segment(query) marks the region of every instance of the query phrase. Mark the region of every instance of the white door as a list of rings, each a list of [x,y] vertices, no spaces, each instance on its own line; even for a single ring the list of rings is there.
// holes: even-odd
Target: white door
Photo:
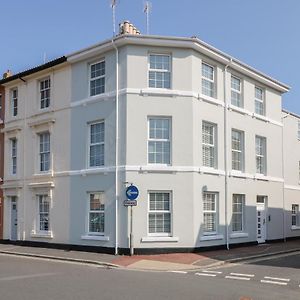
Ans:
[[[12,197],[11,198],[11,239],[12,241],[16,241],[17,239],[17,229],[18,225],[17,210],[17,204],[16,197],[14,196]]]
[[[257,242],[260,243],[264,243],[266,239],[266,219],[265,204],[263,203],[257,203]]]

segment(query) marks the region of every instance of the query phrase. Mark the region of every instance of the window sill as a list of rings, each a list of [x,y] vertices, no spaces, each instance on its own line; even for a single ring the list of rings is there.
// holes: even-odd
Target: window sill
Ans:
[[[296,226],[295,225],[291,226],[291,230],[300,230],[300,226]]]
[[[215,234],[217,235],[203,235],[200,239],[200,241],[204,241],[219,240],[223,240],[224,238],[224,236],[220,234]]]
[[[241,107],[235,106],[231,104],[229,104],[228,107],[228,109],[239,113],[245,115],[249,115],[250,113],[248,111]]]
[[[199,98],[204,101],[206,102],[220,106],[224,106],[224,102],[216,98],[208,96],[203,94],[199,94]]]
[[[166,237],[168,236],[164,237],[154,236],[153,237],[149,236],[150,237],[143,237],[141,240],[141,242],[178,242],[179,240],[179,238],[177,237]]]
[[[239,232],[241,233],[234,233],[230,234],[230,238],[232,239],[239,238],[245,238],[249,236],[249,234],[244,232]]]
[[[81,238],[83,240],[88,240],[103,241],[109,241],[109,236],[94,235],[90,235],[86,234],[88,235],[82,235]]]
[[[38,232],[32,231],[30,235],[31,237],[38,238],[45,238],[52,239],[53,237],[53,235],[52,231],[46,232]]]

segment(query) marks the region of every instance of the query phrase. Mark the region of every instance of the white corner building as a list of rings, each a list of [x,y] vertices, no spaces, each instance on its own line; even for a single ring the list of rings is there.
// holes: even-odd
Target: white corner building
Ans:
[[[289,87],[197,39],[129,34],[121,34],[116,37],[59,59],[0,81],[6,90],[5,141],[5,172],[3,188],[5,201],[4,224],[4,239],[25,243],[48,243],[75,247],[89,247],[101,251],[120,253],[128,252],[130,240],[130,208],[124,206],[126,186],[131,183],[139,188],[138,204],[133,209],[133,243],[136,253],[176,251],[197,251],[207,247],[231,247],[235,245],[257,243],[300,237],[300,117],[282,110],[282,94],[288,91]]]

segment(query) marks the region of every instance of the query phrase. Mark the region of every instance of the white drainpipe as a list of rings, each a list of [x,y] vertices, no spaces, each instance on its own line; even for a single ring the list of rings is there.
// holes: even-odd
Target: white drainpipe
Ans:
[[[115,44],[113,38],[112,40],[112,44],[115,50],[116,54],[116,89],[115,87],[116,93],[116,120],[115,124],[116,128],[116,143],[115,164],[115,255],[118,255],[118,206],[119,190],[118,192],[119,184],[119,176],[118,172],[119,166],[119,73],[119,53],[118,49]]]
[[[226,65],[224,69],[224,73],[223,80],[224,80],[223,84],[224,92],[224,159],[225,179],[225,214],[226,244],[227,249],[229,250],[229,241],[228,210],[228,155],[227,153],[228,149],[227,128],[227,124],[228,104],[226,92],[226,84],[227,84],[226,80],[227,76],[226,77],[228,65],[229,66],[231,64],[232,60],[231,58],[229,64]]]

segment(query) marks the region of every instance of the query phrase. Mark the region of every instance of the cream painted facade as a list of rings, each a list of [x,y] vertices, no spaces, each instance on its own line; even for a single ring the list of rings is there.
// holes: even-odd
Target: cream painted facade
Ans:
[[[11,117],[11,109],[6,110],[4,195],[6,203],[4,239],[12,239],[12,205],[17,201],[17,240],[98,247],[105,251],[111,249],[125,251],[129,248],[130,210],[124,206],[126,183],[134,183],[139,189],[138,205],[133,208],[133,244],[137,251],[180,250],[245,243],[253,243],[299,236],[297,225],[299,214],[295,215],[296,205],[300,206],[299,167],[297,128],[297,117],[282,113],[281,95],[289,90],[287,86],[259,72],[195,38],[180,38],[128,35],[121,35],[116,38],[69,55],[66,62],[24,78],[4,83],[6,87],[6,107],[10,108],[12,88],[19,87],[19,111],[17,117]],[[50,132],[50,146],[51,166],[47,172],[39,172],[39,137],[44,132]],[[51,78],[50,109],[38,109],[40,97],[39,84],[43,78]],[[41,216],[39,195],[47,195],[51,207],[47,211],[49,230],[39,230]],[[17,175],[11,175],[11,142],[14,137],[17,141]],[[91,165],[91,154],[94,149],[103,149],[98,158],[102,161],[96,167]],[[148,85],[158,84],[163,69],[166,88],[156,88]],[[257,113],[255,98],[259,97],[261,92],[262,114]],[[233,134],[240,138],[239,149],[232,149]],[[211,145],[203,142],[210,129],[213,134]],[[238,84],[241,106],[233,102]],[[93,144],[92,130],[97,130],[99,141]],[[100,90],[91,96],[93,80]],[[206,83],[211,89],[211,96],[202,88]],[[240,158],[233,168],[232,155]],[[289,154],[292,148],[295,153],[292,161]],[[157,60],[155,69],[149,59]],[[208,75],[209,80],[201,73],[205,69]],[[166,59],[162,68],[161,61],[159,57]],[[156,163],[150,161],[153,153]],[[257,161],[262,162],[258,172]],[[160,163],[161,154],[166,158]],[[96,208],[94,200],[101,205]]]

